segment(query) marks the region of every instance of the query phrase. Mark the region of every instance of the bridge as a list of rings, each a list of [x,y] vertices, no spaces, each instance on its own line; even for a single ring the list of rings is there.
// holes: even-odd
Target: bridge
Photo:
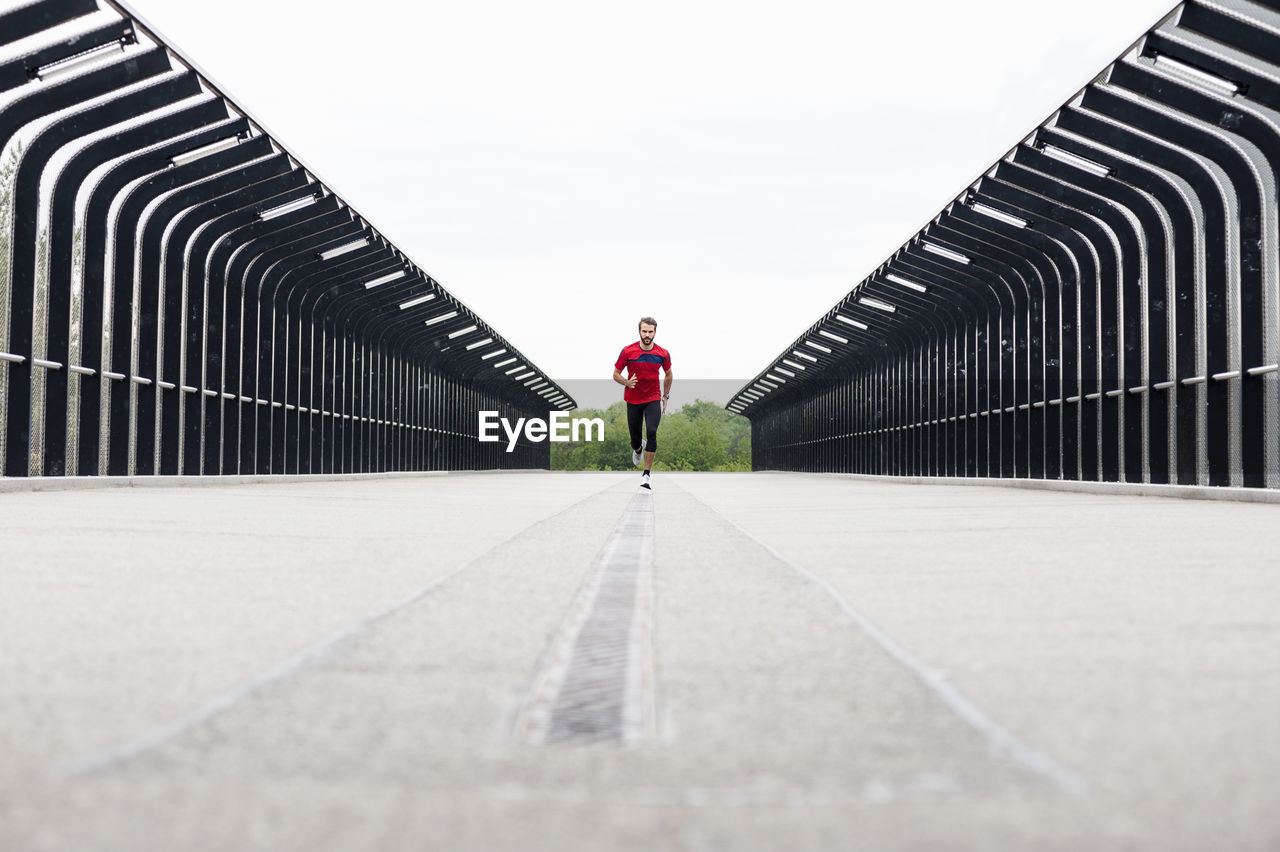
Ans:
[[[550,471],[547,441],[481,442],[477,412],[518,419],[574,410],[574,397],[357,212],[175,45],[116,0],[41,0],[0,11],[0,609],[1,849],[237,849],[1274,849],[1280,846],[1280,576],[1273,532],[1280,517],[1280,262],[1276,175],[1280,173],[1280,5],[1273,0],[1195,0],[1178,5],[737,391],[727,408],[752,420],[752,473],[655,473],[653,492],[638,491],[632,473]]]
[[[6,493],[3,616],[6,758],[0,771],[0,845],[7,849],[605,849],[943,848],[947,849],[1274,849],[1280,677],[1274,504],[810,474],[662,474],[644,495],[628,473],[493,472],[174,483]]]

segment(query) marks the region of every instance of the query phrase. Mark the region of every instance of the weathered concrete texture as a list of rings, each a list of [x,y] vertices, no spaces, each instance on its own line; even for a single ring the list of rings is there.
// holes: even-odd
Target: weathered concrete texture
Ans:
[[[522,475],[3,496],[6,539],[21,527],[27,558],[0,571],[0,675],[14,698],[0,712],[10,765],[0,771],[0,848],[27,850],[174,848],[198,850],[423,849],[1273,849],[1280,845],[1280,573],[1270,539],[1280,507],[870,482],[823,476],[664,474],[655,478],[651,630],[631,631],[651,665],[656,724],[639,742],[531,745],[519,729],[556,642],[637,486],[632,474]],[[121,522],[101,525],[108,497]],[[169,559],[189,539],[193,560]]]
[[[825,578],[861,613],[953,683],[1019,738],[1087,777],[1092,793],[1045,807],[1009,807],[1000,818],[1037,823],[1046,837],[1077,838],[1075,848],[1280,849],[1280,583],[1279,510],[1278,506],[966,487],[935,487],[862,482],[845,477],[789,475],[678,477],[680,485],[786,559]]]
[[[184,715],[359,620],[396,604],[511,536],[620,480],[522,474],[381,479],[269,485],[97,489],[0,495],[3,530],[0,583],[0,678],[10,699],[0,703],[0,728],[6,741],[0,768],[0,788],[86,753],[116,745]]]

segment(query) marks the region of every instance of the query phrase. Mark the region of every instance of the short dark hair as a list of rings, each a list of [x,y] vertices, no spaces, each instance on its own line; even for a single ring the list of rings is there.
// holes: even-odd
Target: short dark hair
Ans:
[[[642,325],[647,324],[652,325],[656,331],[657,325],[656,321],[653,317],[645,316],[640,318],[638,325],[638,329]]]

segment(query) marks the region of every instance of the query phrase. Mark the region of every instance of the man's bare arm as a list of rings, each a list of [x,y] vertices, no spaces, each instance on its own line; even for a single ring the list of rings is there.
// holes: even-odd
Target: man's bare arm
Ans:
[[[617,383],[621,384],[629,388],[634,388],[637,380],[634,376],[627,378],[622,375],[621,371],[615,368],[613,372],[613,380]]]

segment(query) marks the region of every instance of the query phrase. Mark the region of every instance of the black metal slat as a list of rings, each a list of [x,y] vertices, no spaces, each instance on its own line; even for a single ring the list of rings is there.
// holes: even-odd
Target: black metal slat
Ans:
[[[1266,483],[1263,441],[1267,416],[1263,380],[1248,375],[1247,369],[1264,365],[1264,291],[1262,251],[1263,193],[1252,162],[1234,147],[1212,133],[1191,131],[1196,138],[1196,149],[1218,163],[1231,178],[1236,196],[1235,217],[1239,224],[1238,265],[1240,279],[1239,324],[1241,415],[1237,428],[1241,443],[1241,476],[1245,487],[1263,487]],[[1280,135],[1267,120],[1189,87],[1163,79],[1146,70],[1124,64],[1116,69],[1112,82],[1251,141],[1269,161],[1273,176],[1280,163]],[[1272,191],[1280,191],[1280,183],[1272,183]]]
[[[94,169],[115,159],[225,118],[227,113],[219,102],[209,101],[159,117],[140,126],[108,136],[86,147],[65,165],[54,188],[51,205],[50,257],[52,261],[49,278],[46,350],[52,360],[65,362],[68,369],[50,372],[46,378],[45,398],[44,475],[63,475],[67,470],[66,451],[69,383],[72,285],[75,198],[85,180]],[[135,167],[141,165],[154,172],[166,165],[165,157],[135,158]],[[94,327],[100,329],[102,307],[98,303]],[[190,93],[197,91],[194,77],[186,75]],[[137,178],[146,172],[133,171]],[[88,339],[97,341],[99,333]]]
[[[98,10],[95,0],[40,0],[0,15],[0,45],[12,43],[76,18],[86,16]]]
[[[19,161],[13,189],[12,207],[13,215],[10,307],[9,348],[28,359],[23,364],[10,364],[5,420],[8,429],[4,475],[26,476],[30,467],[43,468],[43,461],[31,458],[32,403],[33,311],[36,302],[34,287],[39,224],[37,220],[41,177],[46,163],[66,143],[166,102],[171,83],[161,83],[66,116],[47,127],[30,140]],[[0,150],[25,121],[111,93],[169,70],[166,54],[160,50],[147,50],[117,64],[49,86],[15,103],[3,116],[6,125],[0,128]]]
[[[108,218],[113,202],[130,184],[151,173],[122,203],[122,210],[127,209],[131,198],[155,188],[158,194],[185,181],[197,181],[209,176],[252,149],[253,145],[248,143],[240,152],[227,152],[190,164],[169,169],[162,167],[168,158],[247,126],[241,119],[200,132],[186,140],[161,146],[149,153],[132,159],[109,171],[95,189],[90,199],[86,214],[82,334],[81,363],[99,377],[104,366],[102,347],[104,295],[102,285],[107,244],[110,233]],[[102,406],[100,379],[81,381],[79,404],[79,441],[77,467],[78,475],[96,475],[99,471],[99,429]],[[181,316],[180,303],[178,307],[166,307],[168,316]],[[173,345],[174,358],[179,347]]]

